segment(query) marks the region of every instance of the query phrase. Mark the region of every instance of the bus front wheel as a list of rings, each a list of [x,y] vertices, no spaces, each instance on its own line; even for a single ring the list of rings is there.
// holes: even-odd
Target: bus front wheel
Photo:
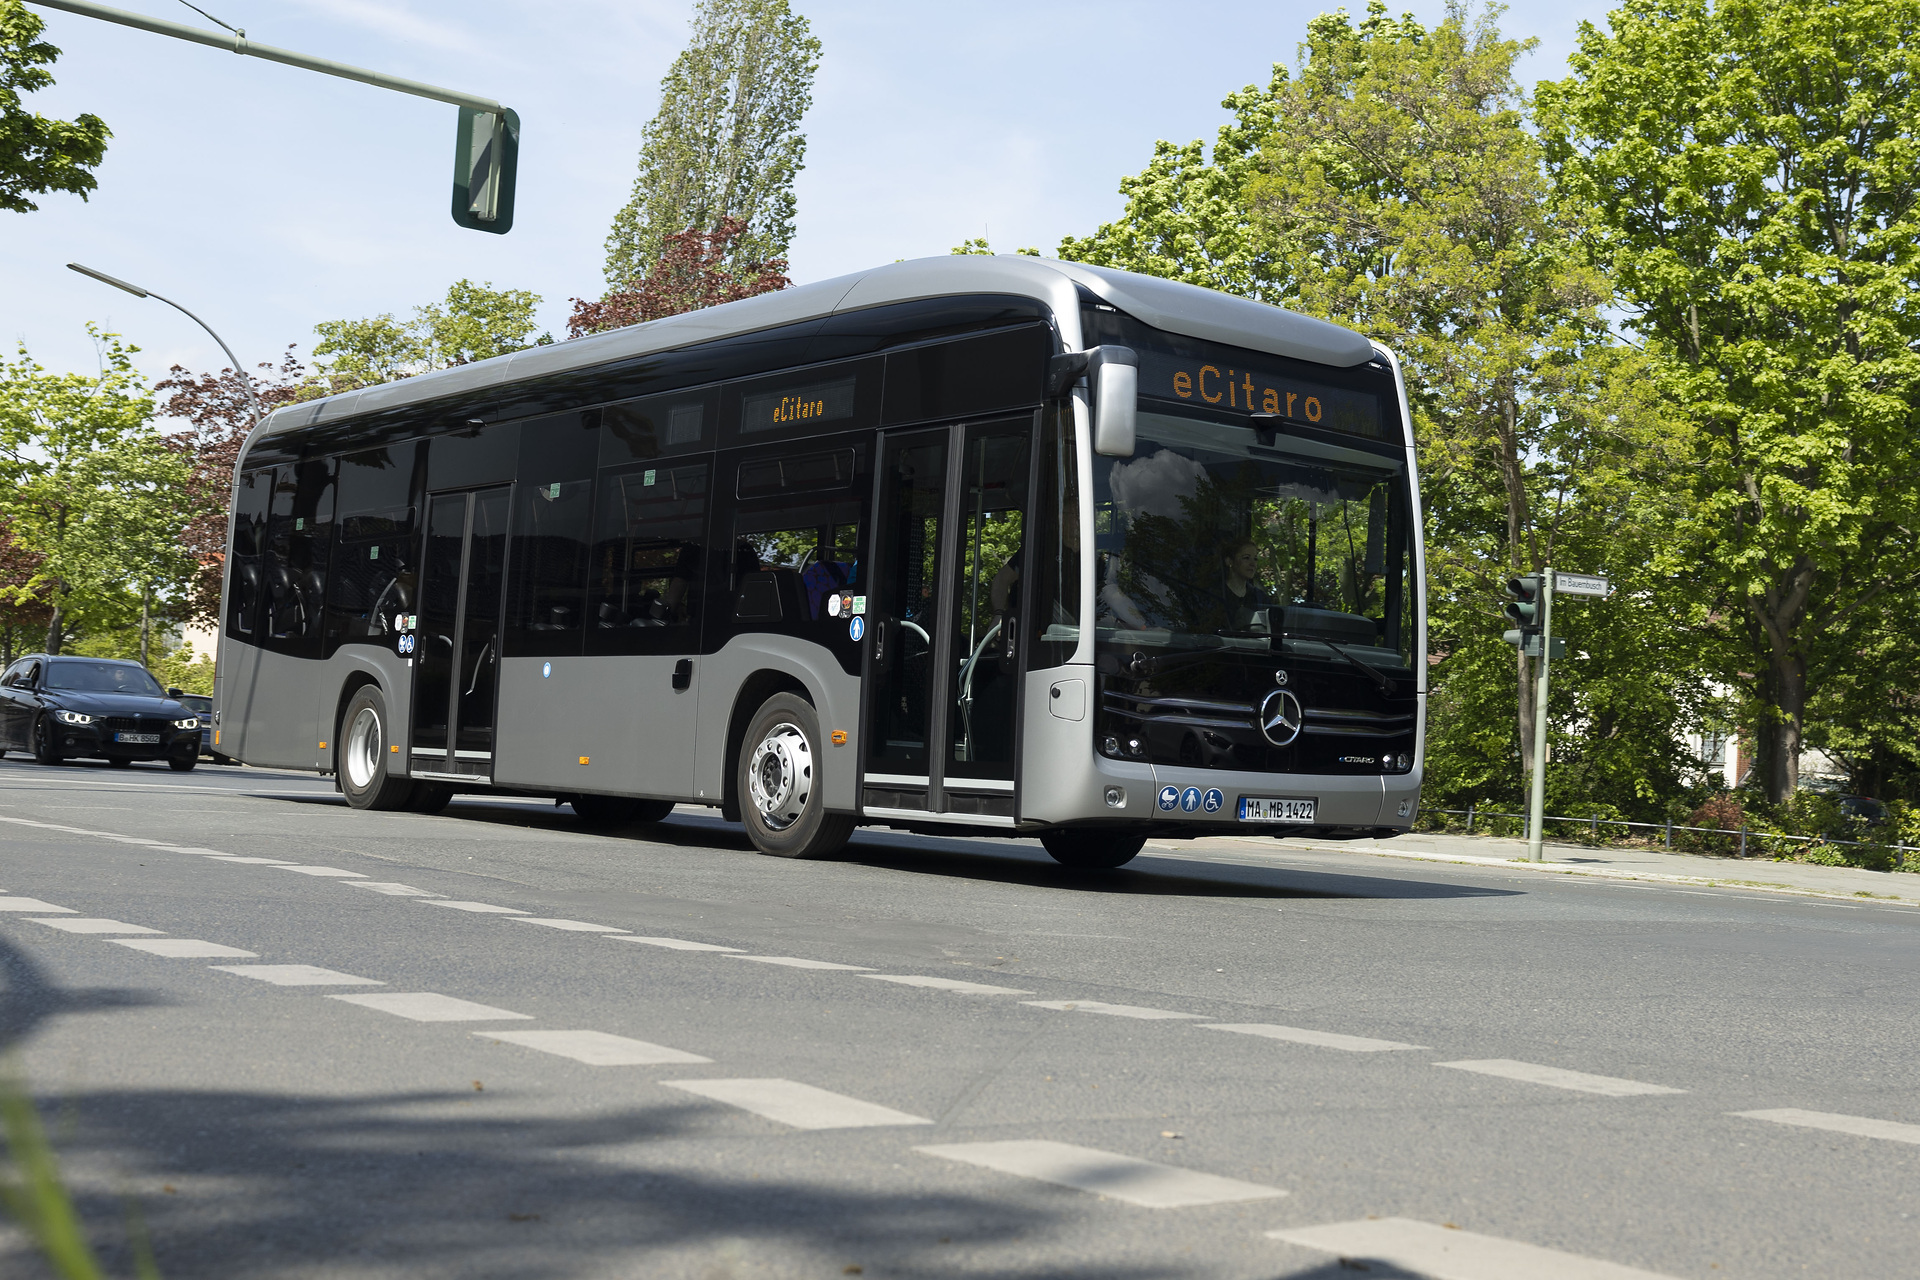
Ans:
[[[825,810],[820,747],[822,738],[815,709],[803,699],[785,692],[766,700],[749,725],[736,766],[736,783],[741,815],[749,838],[760,853],[789,858],[817,858],[832,855],[845,845],[855,825],[851,814],[830,814]]]
[[[393,756],[388,708],[379,687],[367,684],[357,691],[347,705],[336,740],[337,766],[342,791],[352,808],[367,810],[397,810],[404,806],[415,788],[411,779],[390,774],[389,761]]]
[[[1077,870],[1108,870],[1118,868],[1133,859],[1145,845],[1145,835],[1129,835],[1109,830],[1062,828],[1044,831],[1041,836],[1043,847],[1059,864]]]

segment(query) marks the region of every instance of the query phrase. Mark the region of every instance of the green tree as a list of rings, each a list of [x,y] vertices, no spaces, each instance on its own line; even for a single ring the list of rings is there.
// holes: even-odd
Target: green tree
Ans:
[[[320,340],[313,348],[317,370],[312,383],[318,394],[331,394],[384,383],[553,342],[549,334],[532,339],[540,295],[524,290],[493,290],[489,281],[477,285],[464,278],[451,286],[443,303],[417,307],[411,320],[397,320],[390,312],[359,320],[326,321],[314,326]]]
[[[153,404],[130,360],[136,349],[90,327],[102,351],[99,375],[50,374],[22,348],[16,361],[0,366],[0,514],[17,546],[37,559],[32,575],[8,593],[17,603],[36,599],[48,609],[45,650],[57,654],[75,625],[123,625],[144,599],[179,596],[194,566],[179,537],[190,515],[183,495],[190,466],[152,426]]]
[[[606,281],[610,290],[631,289],[668,252],[667,237],[687,231],[711,232],[730,217],[747,227],[731,248],[741,262],[784,260],[793,236],[796,205],[792,185],[804,162],[806,139],[799,126],[809,106],[822,48],[805,17],[792,12],[786,0],[701,0],[695,12],[690,41],[662,82],[660,107],[643,134],[638,174],[630,201],[616,214],[607,242]]]
[[[969,238],[949,251],[951,256],[993,256],[995,252],[985,237]],[[1041,257],[1038,247],[1027,247],[1014,250],[1015,256]]]
[[[45,23],[17,0],[0,0],[0,209],[28,213],[39,207],[28,197],[49,192],[69,192],[85,198],[98,185],[92,171],[102,162],[110,132],[102,120],[91,114],[81,114],[69,123],[27,111],[21,96],[52,86],[53,78],[48,68],[61,51],[40,39]]]
[[[1711,585],[1731,618],[1726,676],[1749,672],[1759,775],[1775,803],[1794,792],[1810,707],[1834,680],[1886,678],[1869,667],[1877,633],[1914,614],[1919,576],[1920,456],[1916,456],[1915,401],[1920,389],[1920,314],[1911,303],[1920,284],[1920,129],[1915,79],[1920,51],[1920,0],[1838,0],[1812,5],[1733,0],[1628,0],[1609,16],[1610,32],[1583,24],[1569,79],[1539,86],[1542,129],[1563,206],[1590,211],[1592,252],[1613,274],[1632,327],[1646,338],[1667,392],[1698,430],[1690,474],[1701,504]]]

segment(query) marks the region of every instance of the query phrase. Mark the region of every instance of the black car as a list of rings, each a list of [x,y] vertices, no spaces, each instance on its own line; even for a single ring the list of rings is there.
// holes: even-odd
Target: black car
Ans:
[[[200,716],[177,699],[182,691],[163,689],[140,663],[127,660],[30,654],[13,663],[0,678],[0,750],[29,751],[40,763],[53,764],[66,758],[92,757],[123,767],[138,761],[166,760],[173,770],[191,770],[196,764],[202,737]]]

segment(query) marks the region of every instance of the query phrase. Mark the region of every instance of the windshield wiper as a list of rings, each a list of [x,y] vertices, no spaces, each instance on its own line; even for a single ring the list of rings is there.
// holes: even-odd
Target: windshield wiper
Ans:
[[[1361,670],[1372,680],[1383,694],[1391,695],[1393,691],[1390,679],[1385,672],[1348,651],[1336,642],[1320,637],[1301,637],[1315,643],[1325,645],[1340,657]]]

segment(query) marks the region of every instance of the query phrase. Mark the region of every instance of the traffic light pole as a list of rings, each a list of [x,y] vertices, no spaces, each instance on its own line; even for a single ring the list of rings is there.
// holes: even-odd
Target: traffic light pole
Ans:
[[[1541,629],[1537,671],[1533,761],[1528,818],[1528,859],[1533,862],[1543,862],[1544,785],[1548,744],[1548,688],[1551,648],[1551,616],[1555,577],[1554,570],[1549,566],[1541,571],[1540,610]]]

